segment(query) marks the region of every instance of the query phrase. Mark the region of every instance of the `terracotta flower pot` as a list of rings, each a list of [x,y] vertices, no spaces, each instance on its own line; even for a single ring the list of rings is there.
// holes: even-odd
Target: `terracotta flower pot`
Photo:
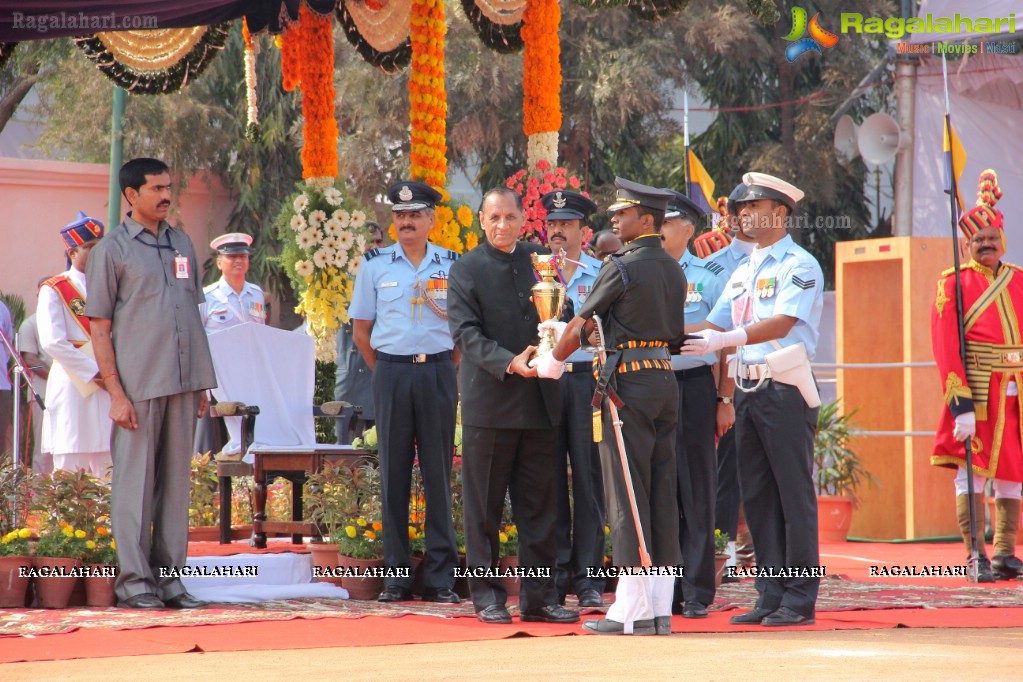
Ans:
[[[67,608],[71,594],[80,578],[59,575],[41,576],[37,575],[34,579],[39,608]],[[57,557],[41,557],[37,556],[32,559],[32,566],[38,571],[60,572],[69,573],[82,564],[80,560]]]
[[[86,568],[97,575],[88,575],[83,578],[86,592],[86,605],[92,607],[111,607],[116,605],[117,599],[114,589],[117,567],[97,564],[87,564]],[[111,575],[102,575],[104,571]]]
[[[520,577],[502,576],[501,581],[506,591],[509,596],[515,596],[519,594],[520,588]],[[504,571],[519,567],[519,561],[518,556],[506,556],[499,559],[498,566],[501,571]]]
[[[720,588],[728,559],[729,558],[727,554],[716,554],[714,555],[715,565],[715,587]]]
[[[852,498],[841,496],[817,496],[818,516],[818,533],[820,542],[845,542],[850,528],[853,510]]]
[[[338,567],[339,562],[338,545],[330,543],[314,543],[307,544],[307,546],[312,556],[312,562],[314,567],[318,567],[323,571],[331,571]],[[343,583],[340,577],[318,576],[314,574],[314,581],[319,582],[329,582],[339,586]]]
[[[357,600],[375,600],[383,589],[384,583],[383,577],[368,576],[362,575],[357,577],[347,575],[342,578],[341,586],[349,592],[349,598]],[[383,559],[359,559],[338,554],[339,568],[346,569],[346,573],[358,571],[361,575],[372,568],[382,568],[384,564]]]
[[[0,561],[0,608],[24,608],[27,590],[31,579],[28,575],[22,575],[23,570],[26,570],[32,566],[32,558],[28,556],[1,556]]]

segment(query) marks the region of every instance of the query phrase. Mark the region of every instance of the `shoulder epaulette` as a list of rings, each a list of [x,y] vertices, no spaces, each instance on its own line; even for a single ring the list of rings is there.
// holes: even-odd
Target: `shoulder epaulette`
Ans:
[[[379,255],[381,251],[380,248],[375,248],[366,252],[364,255],[364,260],[368,261],[375,257]]]
[[[1003,265],[1008,267],[1014,270],[1023,272],[1023,267],[1018,266],[1014,264],[1003,262]]]
[[[69,280],[69,276],[61,274],[63,275],[56,275],[47,279],[43,283],[44,286],[48,286],[52,287],[56,286],[60,282]]]
[[[627,272],[627,269],[618,256],[613,254],[607,257],[616,266],[619,271],[623,281],[623,285],[627,287],[630,283],[630,279]]]
[[[963,270],[977,270],[973,261],[969,261],[969,262],[961,264],[960,269]],[[951,267],[942,272],[941,275],[942,278],[947,277],[955,274],[955,268]]]
[[[447,259],[453,261],[460,259],[460,254],[452,250],[448,250],[446,256]]]
[[[719,264],[715,262],[708,261],[704,261],[701,265],[707,270],[716,275],[721,275],[724,271],[724,267]]]

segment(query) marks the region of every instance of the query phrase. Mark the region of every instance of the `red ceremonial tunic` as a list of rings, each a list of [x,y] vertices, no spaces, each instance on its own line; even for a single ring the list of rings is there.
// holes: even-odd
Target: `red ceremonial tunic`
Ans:
[[[967,359],[965,368],[961,360],[955,306],[955,278],[953,269],[945,271],[938,283],[937,294],[932,313],[932,347],[943,386],[946,406],[941,415],[931,461],[936,466],[965,467],[964,445],[953,438],[954,416],[972,411],[976,413],[976,437],[972,439],[973,472],[985,477],[1013,481],[1023,481],[1023,437],[1020,399],[1006,394],[1006,387],[1013,378],[1018,388],[1023,385],[1023,341],[1018,316],[1023,314],[1023,272],[1019,267],[1003,263],[996,277],[989,268],[972,260],[961,268]]]

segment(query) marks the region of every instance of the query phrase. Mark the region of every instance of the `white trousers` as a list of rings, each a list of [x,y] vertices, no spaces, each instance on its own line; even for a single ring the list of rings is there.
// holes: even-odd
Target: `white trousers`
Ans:
[[[633,623],[638,620],[646,620],[661,616],[670,616],[675,580],[673,576],[645,576],[623,575],[619,577],[614,602],[607,611],[607,618],[624,624],[624,632],[630,635],[633,631]]]
[[[111,452],[109,450],[100,452],[71,453],[53,454],[53,470],[83,470],[97,477],[107,477],[112,463]]]
[[[996,478],[992,479],[995,498],[1008,499],[1023,499],[1021,492],[1023,485],[1019,482],[1009,481]],[[954,482],[956,495],[968,495],[968,488],[965,468],[959,466]],[[976,474],[973,477],[974,494],[983,494],[988,479]]]

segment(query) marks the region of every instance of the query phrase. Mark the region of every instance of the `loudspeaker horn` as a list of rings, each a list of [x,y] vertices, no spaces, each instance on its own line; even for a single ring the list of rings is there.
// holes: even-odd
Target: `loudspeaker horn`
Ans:
[[[859,129],[857,141],[859,151],[866,162],[877,165],[883,164],[893,159],[899,149],[901,136],[898,124],[895,119],[887,114],[879,112],[872,115],[865,120]]]
[[[836,125],[833,142],[834,149],[840,160],[848,162],[859,156],[859,151],[857,145],[857,135],[859,128],[853,121],[849,115],[843,115],[838,121]]]

